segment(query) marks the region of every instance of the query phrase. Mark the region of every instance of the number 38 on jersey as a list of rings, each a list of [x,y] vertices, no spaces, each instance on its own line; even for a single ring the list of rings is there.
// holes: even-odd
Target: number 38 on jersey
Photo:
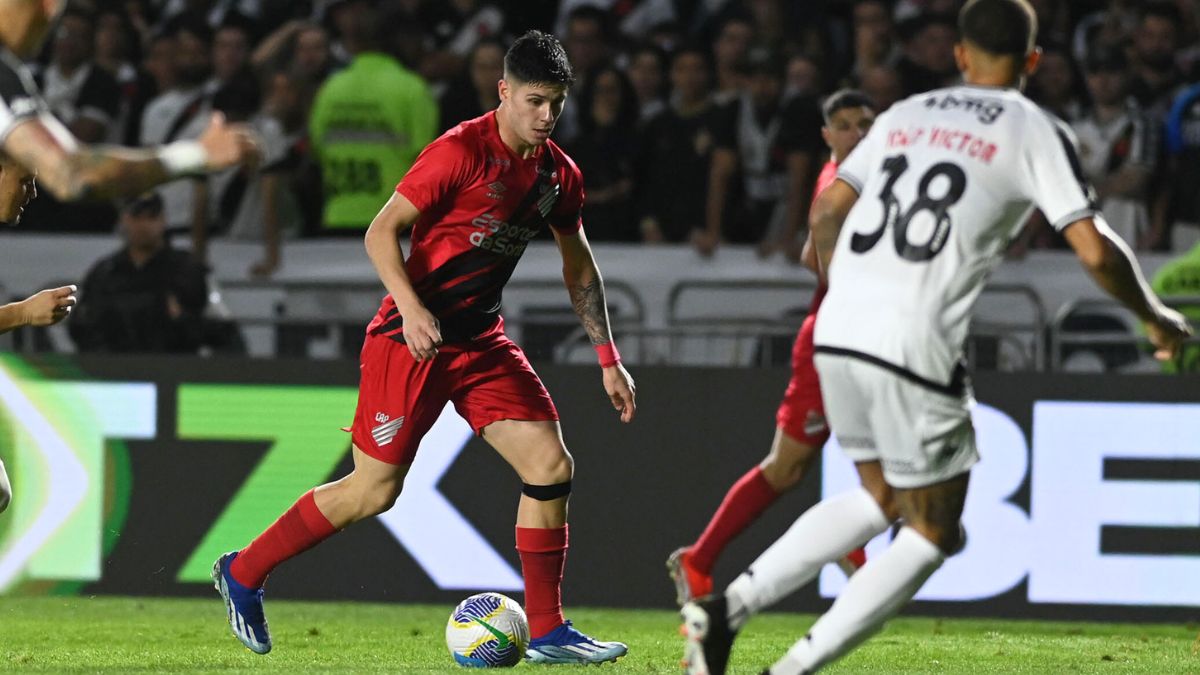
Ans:
[[[875,230],[866,233],[856,232],[851,235],[850,248],[855,253],[866,253],[876,246],[890,229],[896,254],[904,259],[915,262],[927,261],[938,255],[947,241],[953,223],[948,209],[960,200],[966,188],[966,174],[961,167],[951,162],[940,162],[930,167],[919,179],[915,195],[904,201],[896,193],[896,183],[909,168],[909,161],[903,153],[886,157],[881,168],[887,179],[878,195],[883,207],[883,217]]]

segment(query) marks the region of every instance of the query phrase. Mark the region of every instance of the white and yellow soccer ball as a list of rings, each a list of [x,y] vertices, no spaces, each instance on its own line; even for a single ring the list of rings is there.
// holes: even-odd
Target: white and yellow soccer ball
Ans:
[[[492,591],[470,596],[457,606],[450,616],[446,629],[446,641],[448,649],[455,660],[460,666],[483,668],[516,666],[524,657],[530,638],[528,621],[520,604],[504,595]]]

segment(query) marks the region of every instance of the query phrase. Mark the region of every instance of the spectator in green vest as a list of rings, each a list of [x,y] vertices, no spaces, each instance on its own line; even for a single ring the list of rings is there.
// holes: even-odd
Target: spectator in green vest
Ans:
[[[322,233],[363,232],[376,214],[380,203],[386,202],[421,150],[434,138],[438,117],[437,105],[424,81],[381,50],[383,24],[378,14],[368,3],[355,1],[340,11],[354,13],[344,24],[343,42],[353,58],[348,67],[329,78],[317,94],[311,114],[309,128],[312,145],[321,168],[325,203],[322,224]]]
[[[1200,243],[1186,253],[1168,262],[1155,274],[1151,285],[1156,294],[1168,302],[1184,298],[1196,301],[1177,308],[1193,323],[1200,321]],[[1185,344],[1175,360],[1162,362],[1166,372],[1200,373],[1200,344]]]

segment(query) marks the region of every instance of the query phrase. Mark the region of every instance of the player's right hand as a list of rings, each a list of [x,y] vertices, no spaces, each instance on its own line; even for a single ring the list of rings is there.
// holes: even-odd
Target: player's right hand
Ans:
[[[411,353],[417,362],[434,359],[437,355],[438,351],[437,347],[442,344],[439,321],[425,307],[418,307],[402,313],[403,319],[403,335]]]
[[[20,302],[22,311],[23,323],[30,326],[48,326],[59,322],[69,314],[77,301],[75,295],[76,285],[70,285],[41,291]]]
[[[228,124],[221,112],[213,112],[208,125],[198,140],[208,154],[207,169],[211,171],[223,169],[238,164],[255,165],[261,156],[260,145],[256,136],[246,124]]]
[[[1166,361],[1174,358],[1179,351],[1182,341],[1193,334],[1193,330],[1187,320],[1180,312],[1165,306],[1160,308],[1155,318],[1146,324],[1148,338],[1155,348],[1154,357],[1159,360]]]

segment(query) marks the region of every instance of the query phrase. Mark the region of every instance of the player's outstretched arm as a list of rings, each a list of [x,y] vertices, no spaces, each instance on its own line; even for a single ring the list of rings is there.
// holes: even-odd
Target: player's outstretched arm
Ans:
[[[592,252],[582,229],[572,234],[563,234],[554,229],[554,234],[563,259],[563,277],[574,308],[592,344],[599,347],[612,345],[613,340],[610,327],[603,282]],[[632,378],[617,358],[611,365],[603,367],[603,380],[605,389],[623,422],[631,422],[636,411],[635,396],[636,389]]]
[[[54,118],[34,117],[17,125],[4,140],[2,151],[27,168],[37,172],[39,184],[61,201],[88,198],[102,199],[135,196],[155,186],[183,176],[217,170],[240,163],[251,161],[257,157],[257,143],[247,126],[226,124],[222,115],[214,113],[207,128],[197,141],[181,141],[155,148],[140,149],[81,144]]]
[[[858,193],[851,185],[843,180],[836,180],[818,196],[812,207],[810,215],[810,234],[812,244],[816,251],[818,266],[817,272],[822,281],[828,281],[828,270],[843,222],[858,198]]]
[[[438,352],[437,348],[442,342],[438,320],[426,309],[414,290],[405,267],[399,234],[414,224],[421,213],[409,200],[399,193],[393,193],[390,199],[372,221],[365,235],[365,245],[369,257],[387,291],[392,297],[403,319],[403,329],[405,341],[417,362],[435,358]]]
[[[1192,329],[1180,313],[1164,305],[1147,284],[1130,249],[1108,226],[1098,215],[1076,221],[1065,227],[1064,236],[1088,271],[1102,288],[1132,311],[1146,324],[1148,336],[1156,349],[1154,356],[1162,361],[1175,357],[1183,340],[1192,333]]]
[[[0,306],[0,334],[23,326],[47,326],[57,323],[66,317],[76,303],[75,286],[71,285],[52,289],[43,290],[23,300]]]

